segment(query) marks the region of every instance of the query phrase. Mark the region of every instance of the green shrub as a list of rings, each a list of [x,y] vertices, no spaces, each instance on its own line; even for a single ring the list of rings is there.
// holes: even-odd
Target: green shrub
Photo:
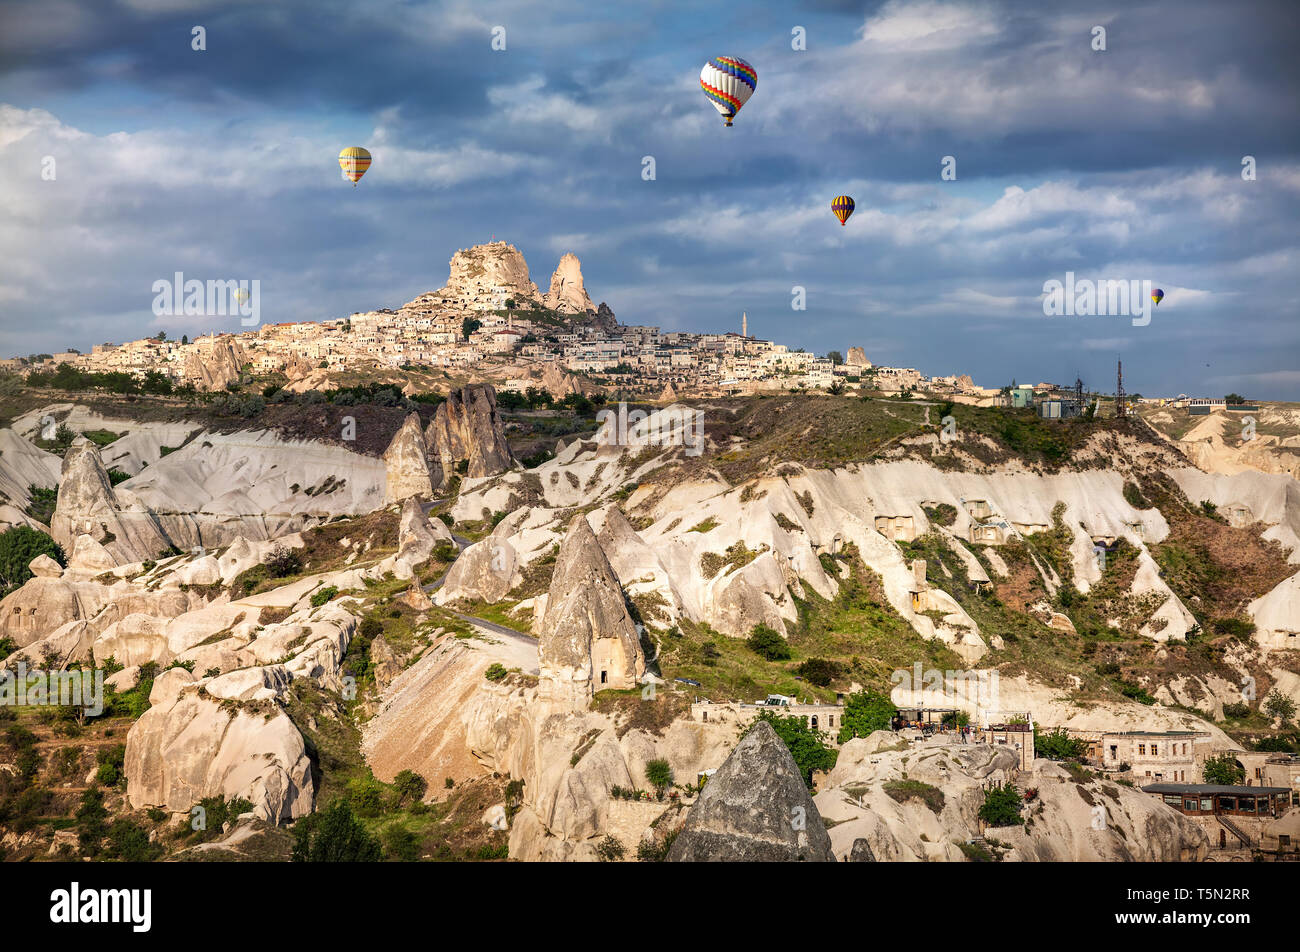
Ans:
[[[867,737],[874,731],[889,729],[899,710],[887,695],[875,692],[862,691],[852,694],[846,699],[838,739],[841,744],[855,737]]]
[[[313,607],[319,607],[327,603],[338,594],[338,587],[330,585],[319,589],[312,594],[311,599],[311,603]]]
[[[485,678],[490,681],[498,682],[504,679],[508,673],[507,669],[499,663],[494,663],[485,670]]]
[[[667,760],[658,758],[648,761],[645,766],[645,774],[647,782],[661,793],[673,783],[674,777],[672,769]]]
[[[749,648],[757,654],[769,661],[786,660],[792,657],[789,645],[785,638],[772,628],[763,624],[759,624],[754,627],[746,643]]]
[[[29,567],[30,562],[42,554],[49,556],[62,566],[66,566],[66,560],[62,549],[49,535],[26,526],[14,526],[0,533],[0,597],[6,595],[33,577]]]
[[[426,780],[420,775],[408,769],[404,769],[397,774],[392,782],[397,794],[399,806],[408,801],[420,801],[425,795],[428,785]]]
[[[292,856],[293,862],[378,862],[382,857],[382,846],[356,818],[345,801],[335,800],[326,810],[308,815],[297,821],[293,829],[295,839]]]
[[[626,854],[626,849],[621,841],[611,835],[606,835],[599,843],[596,848],[597,858],[602,862],[615,862],[622,861]]]
[[[767,721],[789,750],[807,787],[811,789],[813,784],[812,775],[815,770],[828,771],[835,766],[838,752],[823,743],[820,733],[809,728],[802,717],[782,716],[770,711],[760,712],[754,723]]]
[[[398,823],[390,826],[383,833],[384,852],[390,860],[402,862],[413,862],[419,860],[421,853],[421,842],[418,836]]]
[[[1021,795],[1011,782],[1005,784],[993,786],[985,792],[985,799],[979,811],[979,818],[992,827],[1020,826],[1023,822],[1020,813],[1022,802]]]
[[[1080,739],[1071,737],[1063,728],[1057,728],[1049,733],[1040,735],[1035,732],[1035,755],[1058,761],[1077,760],[1087,754],[1087,743]]]
[[[797,670],[798,674],[814,685],[825,687],[843,674],[843,666],[837,662],[821,658],[812,658],[803,662]]]

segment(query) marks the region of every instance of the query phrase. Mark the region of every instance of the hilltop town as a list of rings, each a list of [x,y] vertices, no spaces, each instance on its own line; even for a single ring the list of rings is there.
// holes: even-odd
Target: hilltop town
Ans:
[[[20,372],[47,371],[63,364],[94,373],[163,374],[173,386],[191,386],[200,391],[220,390],[247,373],[261,377],[283,374],[291,390],[309,389],[338,374],[430,369],[494,380],[499,389],[521,389],[545,376],[574,375],[632,394],[655,396],[662,394],[731,395],[787,389],[823,390],[864,386],[890,394],[918,390],[961,396],[972,401],[997,399],[1002,388],[980,388],[965,374],[927,377],[915,369],[874,365],[860,347],[823,357],[749,335],[746,314],[738,316],[738,331],[707,333],[662,330],[656,326],[619,324],[607,304],[595,305],[587,292],[578,258],[569,252],[560,259],[544,294],[531,279],[523,254],[511,244],[499,241],[455,252],[446,285],[396,308],[359,312],[342,319],[265,324],[244,332],[198,334],[194,339],[172,332],[121,344],[97,343],[88,354],[75,351],[0,360],[0,369]],[[184,317],[187,327],[203,321]]]

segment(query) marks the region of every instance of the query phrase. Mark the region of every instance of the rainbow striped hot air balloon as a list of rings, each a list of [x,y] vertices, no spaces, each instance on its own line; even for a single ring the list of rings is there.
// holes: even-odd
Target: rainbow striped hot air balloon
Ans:
[[[1164,297],[1164,293],[1162,289],[1156,288],[1151,293],[1151,298],[1156,306],[1158,306]]]
[[[371,154],[363,147],[349,147],[344,149],[339,153],[338,160],[344,176],[353,182],[354,188],[371,164]]]
[[[831,207],[833,212],[839,220],[843,227],[846,223],[847,219],[851,216],[855,208],[855,202],[850,196],[844,195],[839,195],[832,200]]]
[[[708,61],[701,70],[700,81],[703,92],[721,114],[725,125],[730,126],[735,115],[748,100],[756,88],[757,75],[754,67],[744,60],[733,56],[718,56]]]

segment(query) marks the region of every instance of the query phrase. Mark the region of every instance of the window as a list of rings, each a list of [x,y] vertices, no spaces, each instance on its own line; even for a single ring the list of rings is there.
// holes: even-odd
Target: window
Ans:
[[[1200,810],[1204,812],[1213,812],[1213,802],[1212,798],[1201,798],[1200,803]]]
[[[1197,809],[1197,800],[1192,798],[1186,798],[1183,802],[1184,809],[1189,812],[1196,811]]]
[[[607,672],[602,669],[600,676],[600,683],[603,684],[607,683]]]
[[[1153,757],[1158,755],[1157,745],[1153,743],[1151,746],[1151,754]]]
[[[1145,756],[1146,752],[1146,746],[1143,742],[1143,744],[1139,744],[1138,750],[1140,755]]]

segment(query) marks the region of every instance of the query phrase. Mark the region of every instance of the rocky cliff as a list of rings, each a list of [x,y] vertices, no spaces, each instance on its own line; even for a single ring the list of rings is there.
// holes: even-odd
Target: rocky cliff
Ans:
[[[637,629],[628,611],[622,587],[583,513],[573,516],[557,557],[554,574],[540,623],[538,650],[541,694],[550,699],[584,705],[596,690],[634,688],[645,669]]]
[[[542,301],[547,308],[567,313],[584,313],[596,310],[596,306],[590,299],[584,286],[580,261],[573,253],[566,253],[560,260],[551,278],[549,290]]]
[[[172,543],[154,515],[127,489],[112,486],[95,444],[83,440],[70,448],[63,462],[55,511],[51,521],[51,536],[66,550],[71,550],[78,535],[87,534],[103,545],[119,564],[153,558],[169,549]]]
[[[197,388],[206,391],[218,391],[224,389],[227,383],[235,382],[240,379],[242,368],[248,358],[241,344],[230,337],[219,337],[214,340],[204,340],[197,343],[198,350],[189,352],[185,359],[185,375],[187,379],[194,381]]]
[[[513,467],[515,461],[505,437],[503,424],[496,405],[495,389],[489,384],[476,384],[452,391],[446,400],[438,406],[433,420],[425,431],[425,440],[431,455],[439,461],[442,470],[440,488],[445,488],[456,473],[456,464],[466,462],[466,475],[470,478],[480,478],[495,475]]]
[[[391,505],[415,496],[432,498],[433,486],[428,460],[428,454],[418,413],[410,413],[383,454],[386,476],[385,504]]]
[[[669,862],[835,862],[831,841],[821,817],[787,747],[767,722],[758,721],[710,778],[668,853]]]

